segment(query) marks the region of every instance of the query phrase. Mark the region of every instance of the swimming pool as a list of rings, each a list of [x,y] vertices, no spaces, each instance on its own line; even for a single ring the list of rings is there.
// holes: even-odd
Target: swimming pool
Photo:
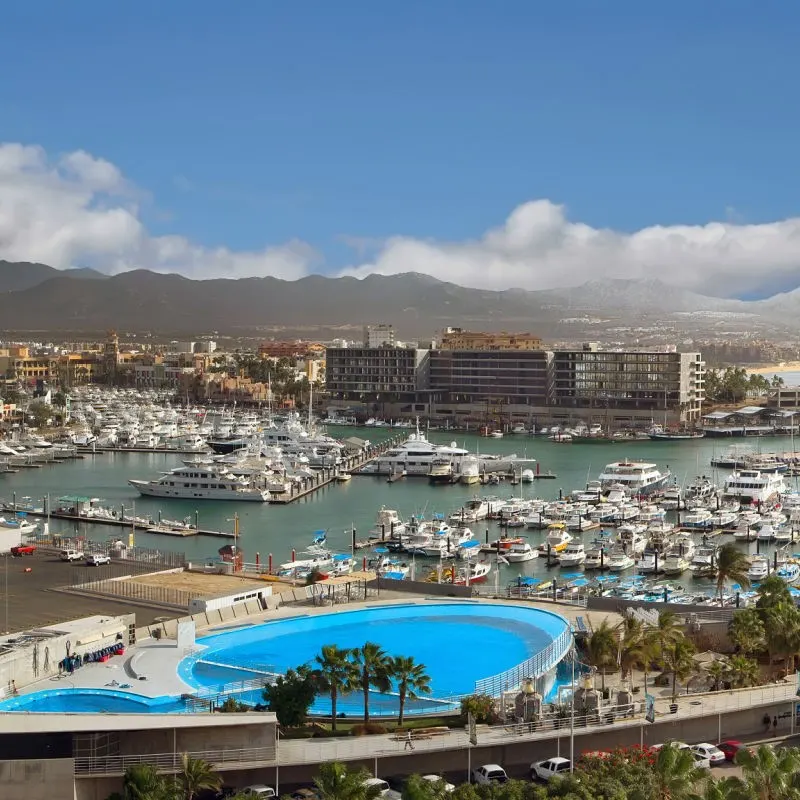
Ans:
[[[457,706],[459,696],[483,690],[493,694],[503,688],[517,686],[522,677],[538,677],[545,695],[554,683],[557,665],[572,646],[569,623],[557,614],[525,606],[471,602],[422,602],[408,604],[380,605],[320,614],[308,614],[213,633],[197,640],[198,651],[179,662],[178,673],[182,680],[206,696],[234,683],[261,678],[265,672],[283,673],[290,668],[312,663],[324,645],[333,644],[342,648],[357,648],[369,641],[380,645],[389,656],[410,656],[425,666],[431,685],[431,694],[406,705],[407,714],[445,712]],[[148,699],[129,692],[81,689],[65,689],[29,694],[0,703],[0,710],[123,713],[185,711],[185,704],[177,697]],[[370,712],[376,716],[397,714],[397,699],[395,693],[371,693]],[[359,715],[364,704],[359,692],[339,698],[337,711]],[[261,703],[261,690],[252,689],[236,695],[242,702]],[[330,698],[319,697],[312,708],[313,713],[330,714]]]

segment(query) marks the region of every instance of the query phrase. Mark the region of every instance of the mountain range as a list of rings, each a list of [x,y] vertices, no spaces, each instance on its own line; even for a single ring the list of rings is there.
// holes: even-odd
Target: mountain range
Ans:
[[[57,270],[44,264],[0,261],[0,327],[7,331],[102,331],[109,328],[134,332],[193,333],[216,331],[229,334],[269,330],[332,330],[382,322],[392,324],[405,336],[430,335],[446,325],[549,333],[562,319],[598,314],[620,324],[648,321],[671,315],[738,314],[794,329],[800,308],[800,289],[756,302],[703,296],[656,280],[594,280],[577,287],[535,291],[516,289],[493,291],[466,288],[414,272],[389,276],[373,275],[365,278],[310,276],[292,282],[271,277],[232,279],[192,280],[178,275],[136,270],[108,276],[91,269]]]

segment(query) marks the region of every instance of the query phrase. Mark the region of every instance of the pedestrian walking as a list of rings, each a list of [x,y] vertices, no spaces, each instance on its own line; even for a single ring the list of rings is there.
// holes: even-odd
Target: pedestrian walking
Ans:
[[[778,720],[777,716],[773,716],[773,732],[776,732],[778,725]]]
[[[411,730],[408,730],[406,736],[405,741],[404,750],[414,750],[414,745],[412,739],[412,734]]]

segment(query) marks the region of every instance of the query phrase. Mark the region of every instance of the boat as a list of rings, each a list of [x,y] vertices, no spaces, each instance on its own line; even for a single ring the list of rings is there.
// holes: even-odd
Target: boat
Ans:
[[[705,434],[701,431],[682,430],[669,432],[671,431],[661,431],[649,432],[649,438],[654,441],[678,441],[699,439],[704,438]]]
[[[332,565],[330,571],[331,575],[341,575],[348,574],[353,571],[355,564],[353,557],[349,554],[334,554],[332,557]]]
[[[603,570],[608,568],[608,554],[605,545],[595,545],[585,552],[584,570],[591,570],[598,569]]]
[[[558,556],[559,566],[566,567],[573,567],[582,564],[586,561],[587,554],[584,545],[580,542],[572,541],[567,546]]]
[[[524,540],[512,544],[510,548],[506,549],[503,553],[503,557],[510,563],[523,563],[534,559],[538,557],[538,551],[531,547],[530,543]]]
[[[608,463],[599,477],[601,485],[604,489],[617,485],[623,486],[631,496],[638,496],[651,494],[663,490],[672,476],[668,470],[664,472],[660,471],[655,463],[626,461]]]
[[[454,524],[473,523],[486,519],[489,515],[490,511],[492,507],[490,502],[481,498],[477,497],[469,501],[459,510],[452,513],[448,518],[450,523]]]
[[[712,525],[713,514],[710,510],[703,508],[689,510],[683,514],[680,519],[681,526],[688,529],[695,529],[699,530],[710,529]]]
[[[528,433],[528,432],[524,424],[518,423],[511,428],[510,433],[514,435],[524,435]]]
[[[509,528],[522,528],[526,527],[526,523],[525,519],[520,515],[516,514],[504,521],[504,525]]]
[[[352,475],[348,472],[341,472],[336,475],[336,481],[344,483],[344,482],[348,482],[352,479]]]
[[[685,488],[684,496],[687,504],[696,503],[700,503],[713,497],[718,490],[715,485],[706,475],[696,476],[694,480]]]
[[[761,472],[757,470],[748,470],[743,469],[732,472],[725,481],[723,493],[725,497],[736,500],[742,505],[766,503],[785,491],[785,484],[782,474],[775,472]]]
[[[610,571],[623,571],[631,568],[635,566],[635,562],[632,556],[627,553],[621,548],[614,548],[608,557],[607,564]]]
[[[520,475],[520,479],[522,483],[532,483],[535,479],[535,472],[531,469],[527,468],[523,469]]]
[[[442,459],[436,459],[431,464],[428,474],[429,483],[433,485],[450,484],[455,482],[453,466],[450,461]]]
[[[503,432],[499,430],[493,430],[487,435],[491,438],[500,439],[498,438],[503,438]]]
[[[770,565],[768,557],[759,555],[757,555],[752,558],[750,566],[747,573],[748,577],[751,581],[757,581],[762,580],[769,575]]]
[[[564,550],[572,540],[572,536],[566,529],[563,523],[556,523],[548,527],[548,534],[545,541],[540,548],[545,552],[551,551],[557,553],[559,553]]]
[[[481,551],[481,545],[480,541],[474,539],[469,541],[459,544],[457,550],[457,557],[462,560],[470,560],[478,556]]]
[[[145,496],[174,499],[207,500],[232,500],[262,502],[267,502],[270,498],[270,490],[256,487],[244,477],[234,475],[225,467],[207,465],[202,467],[198,466],[184,466],[175,468],[158,479],[148,481],[131,479],[127,482]]]
[[[678,552],[672,551],[665,556],[663,563],[663,573],[667,576],[679,576],[688,569],[690,564],[689,560]]]
[[[617,541],[626,552],[635,556],[644,552],[647,542],[643,532],[645,530],[644,526],[632,525],[623,525],[618,528],[618,534]]]
[[[465,485],[472,485],[480,482],[480,465],[478,459],[474,456],[466,456],[461,463],[461,468],[459,478],[460,482]]]
[[[800,577],[800,565],[794,562],[786,562],[775,571],[775,574],[788,584],[794,584]]]
[[[445,569],[436,569],[428,577],[428,582],[449,583],[456,585],[469,585],[477,583],[485,582],[488,575],[491,570],[491,564],[486,561],[479,561],[477,562],[470,562],[463,567],[459,567],[455,565],[446,567]]]
[[[37,524],[28,522],[22,517],[18,516],[11,519],[0,517],[0,529],[11,530],[18,532],[23,535],[26,535],[34,532],[37,528]]]
[[[637,565],[637,571],[641,574],[656,574],[664,571],[663,567],[665,555],[655,550],[648,549],[643,554]]]
[[[406,531],[406,525],[402,520],[396,510],[387,508],[382,506],[377,515],[374,533],[381,535],[384,539],[387,533],[392,538],[403,535]]]
[[[716,576],[715,558],[716,548],[712,546],[698,546],[689,565],[689,569],[693,577],[700,578],[710,578]]]

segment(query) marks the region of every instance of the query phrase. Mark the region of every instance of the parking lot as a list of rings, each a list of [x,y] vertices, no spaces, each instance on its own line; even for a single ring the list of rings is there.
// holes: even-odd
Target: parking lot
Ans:
[[[38,552],[30,556],[18,557],[5,557],[0,565],[0,631],[13,632],[56,623],[79,617],[101,614],[135,613],[138,626],[150,624],[158,617],[173,616],[162,608],[148,608],[122,600],[116,601],[107,598],[83,596],[52,590],[72,584],[75,571],[80,570],[79,576],[94,575],[105,578],[128,574],[143,569],[115,563],[97,568],[85,567],[83,561],[72,564],[60,561],[56,552]]]

